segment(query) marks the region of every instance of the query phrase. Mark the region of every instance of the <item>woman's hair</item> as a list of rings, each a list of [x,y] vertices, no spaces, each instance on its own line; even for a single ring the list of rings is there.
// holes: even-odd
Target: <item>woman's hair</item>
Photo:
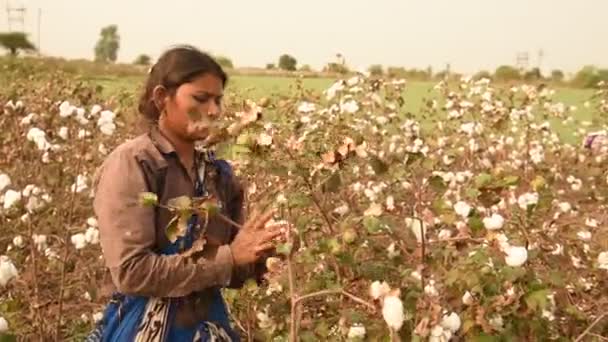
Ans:
[[[153,100],[153,92],[155,87],[159,85],[163,86],[172,95],[182,84],[190,82],[199,76],[209,73],[220,78],[224,87],[228,79],[226,74],[218,63],[210,56],[194,47],[187,45],[181,45],[172,48],[163,53],[155,64],[151,67],[145,87],[139,103],[138,110],[149,122],[157,122],[160,116],[160,112]]]

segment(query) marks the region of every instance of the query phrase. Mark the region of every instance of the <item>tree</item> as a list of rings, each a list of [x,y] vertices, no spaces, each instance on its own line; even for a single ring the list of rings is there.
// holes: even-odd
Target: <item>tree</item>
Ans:
[[[273,63],[267,63],[266,65],[266,69],[268,70],[272,70],[275,69],[275,64]]]
[[[564,81],[565,76],[564,72],[558,69],[554,70],[553,70],[551,74],[551,80],[554,82],[560,83]]]
[[[382,65],[375,64],[377,65],[371,65],[368,69],[369,73],[373,76],[382,76],[384,71]]]
[[[494,79],[493,78],[490,72],[482,70],[482,71],[477,72],[473,77],[474,80],[480,80],[485,78],[490,80]]]
[[[7,33],[0,33],[0,46],[8,50],[11,55],[16,56],[20,50],[25,51],[35,51],[36,47],[28,39],[26,34],[22,32],[9,32]]]
[[[531,70],[526,72],[524,75],[524,79],[527,81],[535,81],[542,80],[543,78],[542,74],[539,68],[536,67]]]
[[[310,65],[306,64],[307,65],[304,65],[300,67],[300,71],[305,72],[312,72],[312,69]]]
[[[102,62],[115,62],[117,59],[117,54],[120,47],[120,37],[118,33],[118,27],[115,25],[110,25],[101,29],[100,38],[95,46],[95,60]]]
[[[291,71],[295,71],[297,66],[297,61],[294,57],[287,54],[284,54],[280,56],[278,64],[279,68],[284,70]]]
[[[216,56],[215,59],[218,64],[224,68],[230,69],[235,68],[231,59],[225,56],[223,56],[219,55],[221,56]]]
[[[592,87],[596,86],[600,79],[599,76],[599,72],[596,67],[591,65],[587,65],[577,72],[572,80],[572,85],[579,87]]]
[[[494,75],[496,80],[499,81],[508,81],[519,80],[521,77],[520,72],[515,68],[511,66],[505,65],[501,66],[499,66],[496,70]]]
[[[145,54],[142,54],[138,56],[133,63],[133,64],[147,66],[151,64],[151,58],[150,56]]]
[[[346,74],[350,71],[346,65],[335,63],[328,63],[326,67],[324,69],[325,72],[335,73],[342,74]]]

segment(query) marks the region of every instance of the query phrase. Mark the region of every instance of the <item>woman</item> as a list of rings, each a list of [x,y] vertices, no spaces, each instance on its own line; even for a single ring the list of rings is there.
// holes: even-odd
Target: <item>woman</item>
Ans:
[[[192,47],[184,46],[174,48],[164,53],[150,71],[144,93],[140,101],[139,110],[152,124],[149,132],[122,144],[109,155],[98,172],[95,191],[94,208],[99,224],[101,245],[115,294],[104,313],[104,317],[90,340],[117,341],[228,341],[239,339],[230,326],[226,308],[220,291],[221,287],[240,287],[247,278],[258,278],[264,271],[264,256],[273,249],[273,240],[279,236],[282,227],[267,224],[273,212],[253,216],[243,224],[243,191],[227,162],[215,159],[212,153],[195,150],[195,143],[211,143],[213,139],[205,123],[220,119],[222,96],[228,78],[221,67],[209,56]],[[219,197],[223,215],[240,224],[240,230],[216,216],[205,225],[196,216],[190,217],[185,235],[173,243],[167,238],[166,228],[172,218],[170,212],[157,206],[140,205],[140,195],[145,192],[156,193],[160,205],[180,196],[197,197],[209,194]],[[184,254],[198,238],[206,241],[202,252],[188,256]]]

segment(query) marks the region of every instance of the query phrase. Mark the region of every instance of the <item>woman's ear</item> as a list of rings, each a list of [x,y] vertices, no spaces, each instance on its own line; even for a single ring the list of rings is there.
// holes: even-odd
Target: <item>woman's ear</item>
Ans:
[[[163,86],[161,85],[157,85],[153,90],[152,95],[152,99],[160,114],[161,113],[163,112],[166,106],[166,103],[168,95],[167,89]]]

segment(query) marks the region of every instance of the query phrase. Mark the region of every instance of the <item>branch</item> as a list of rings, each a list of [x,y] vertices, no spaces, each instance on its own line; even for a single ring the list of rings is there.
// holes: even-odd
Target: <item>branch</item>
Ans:
[[[605,317],[608,315],[608,313],[604,313],[597,318],[582,334],[578,336],[575,342],[580,342],[593,328],[596,325]]]
[[[344,290],[324,290],[316,292],[301,296],[296,299],[296,304],[308,299],[315,297],[336,294],[340,294],[350,298],[354,301],[367,307],[373,311],[377,308],[371,303],[364,300]]]
[[[430,240],[425,243],[429,244],[446,243],[450,242],[454,242],[469,241],[481,243],[486,241],[486,239],[482,238],[462,237],[455,237],[453,238],[449,238],[438,240]]]

